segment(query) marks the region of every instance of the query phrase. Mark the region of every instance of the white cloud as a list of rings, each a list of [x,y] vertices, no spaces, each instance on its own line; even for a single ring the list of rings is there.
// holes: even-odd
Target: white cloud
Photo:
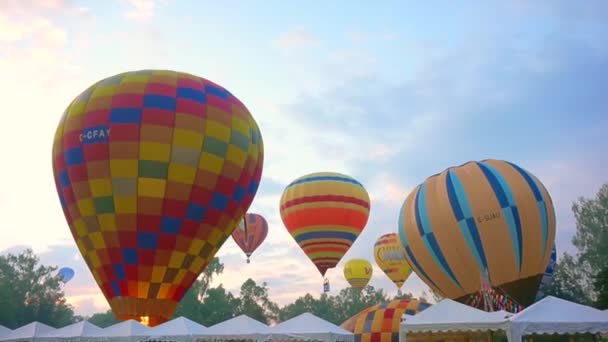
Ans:
[[[281,50],[286,53],[296,50],[313,48],[319,46],[321,42],[320,39],[313,34],[309,31],[302,27],[297,27],[289,30],[284,33],[277,38],[273,41],[273,45]]]
[[[130,8],[127,12],[124,13],[125,17],[132,20],[143,21],[150,19],[154,16],[157,4],[155,0],[126,0]]]

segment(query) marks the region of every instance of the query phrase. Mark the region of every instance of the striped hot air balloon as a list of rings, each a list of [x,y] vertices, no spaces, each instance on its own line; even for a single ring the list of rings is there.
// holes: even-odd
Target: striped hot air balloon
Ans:
[[[555,236],[555,216],[551,198],[542,183],[529,172],[510,162],[495,160],[483,160],[449,168],[429,178],[411,192],[402,206],[399,221],[399,233],[409,263],[420,278],[434,290],[446,297],[480,307],[482,302],[495,308],[516,311],[532,303],[549,260]]]
[[[260,214],[251,214],[247,213],[245,217],[239,224],[238,228],[233,231],[232,236],[235,242],[246,255],[248,264],[250,261],[250,257],[255,250],[261,245],[267,236],[268,232],[268,225],[265,219]]]
[[[374,246],[374,253],[375,261],[391,281],[395,284],[398,289],[400,294],[400,290],[404,283],[412,272],[411,268],[405,257],[405,250],[404,250],[397,233],[388,233],[379,237]]]
[[[367,224],[370,208],[370,201],[369,196],[362,184],[349,176],[333,172],[320,172],[306,175],[295,180],[287,186],[282,195],[280,202],[280,213],[284,224],[291,235],[315,265],[323,277],[327,270],[335,267],[363,230]]]

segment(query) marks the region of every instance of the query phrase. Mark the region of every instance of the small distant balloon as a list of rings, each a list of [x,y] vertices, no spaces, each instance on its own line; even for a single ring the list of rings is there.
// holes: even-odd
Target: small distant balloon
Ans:
[[[66,283],[70,281],[74,276],[75,275],[75,271],[71,268],[67,267],[63,267],[58,270],[58,274],[62,281],[62,282]]]

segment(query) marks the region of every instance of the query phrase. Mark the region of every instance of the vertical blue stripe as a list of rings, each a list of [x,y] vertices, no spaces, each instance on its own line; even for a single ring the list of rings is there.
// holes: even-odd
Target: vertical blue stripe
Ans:
[[[542,248],[542,255],[544,255],[548,246],[548,218],[546,204],[543,198],[538,184],[534,180],[529,173],[513,163],[507,162],[510,165],[521,174],[526,181],[534,195],[539,209],[539,214],[541,218]]]
[[[416,196],[415,208],[417,224],[422,227],[419,229],[424,232],[422,238],[429,252],[435,261],[452,280],[458,287],[462,288],[454,275],[437,242],[435,239],[428,215],[426,204],[425,192],[426,188],[425,184],[423,182]]]
[[[513,194],[509,185],[499,171],[490,165],[489,164],[479,163],[478,165],[483,172],[491,186],[502,208],[502,213],[508,228],[514,253],[519,271],[521,271],[523,254],[521,226],[515,200]]]
[[[448,174],[446,178],[446,185],[451,206],[458,220],[458,224],[461,231],[470,250],[477,262],[480,270],[487,269],[487,262],[484,249],[475,223],[470,205],[462,184],[455,173],[448,171]],[[460,211],[461,217],[458,219],[457,211]],[[463,210],[459,208],[465,208]]]

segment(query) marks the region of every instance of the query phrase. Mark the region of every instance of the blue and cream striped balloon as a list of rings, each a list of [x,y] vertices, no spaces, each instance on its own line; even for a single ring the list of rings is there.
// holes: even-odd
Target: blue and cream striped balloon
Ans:
[[[480,291],[482,284],[482,274],[487,270],[490,283],[498,294],[506,294],[521,305],[526,306],[533,302],[542,276],[549,261],[555,237],[555,213],[549,193],[535,176],[513,163],[496,160],[484,160],[450,168],[430,177],[411,192],[402,207],[399,219],[399,235],[406,252],[406,259],[419,277],[434,290],[445,297],[463,301],[470,295]]]

